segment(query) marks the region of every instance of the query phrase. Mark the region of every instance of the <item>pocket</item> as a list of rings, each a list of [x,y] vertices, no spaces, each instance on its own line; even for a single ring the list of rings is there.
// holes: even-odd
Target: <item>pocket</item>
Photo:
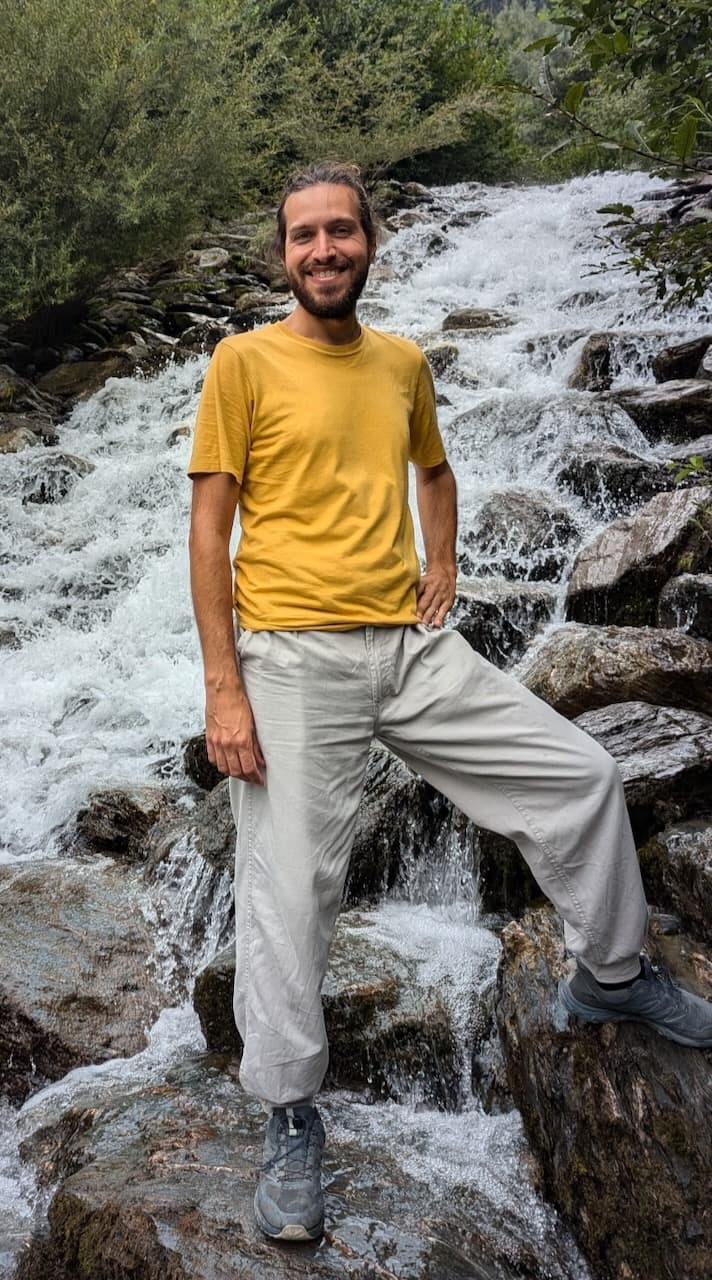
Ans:
[[[250,639],[254,633],[246,628],[239,628],[238,631],[236,643],[236,650],[238,657],[242,657],[246,647]]]

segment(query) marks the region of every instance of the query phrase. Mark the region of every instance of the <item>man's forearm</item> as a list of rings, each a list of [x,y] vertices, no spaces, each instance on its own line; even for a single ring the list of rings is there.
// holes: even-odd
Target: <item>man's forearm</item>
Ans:
[[[418,507],[426,557],[426,570],[439,566],[455,569],[455,549],[457,525],[457,495],[455,478],[449,465],[445,462],[441,467],[433,468],[431,474],[418,474],[416,487]]]
[[[190,545],[191,585],[194,609],[203,656],[206,689],[215,692],[241,687],[234,642],[232,595],[232,574],[228,548],[224,538],[211,529],[191,532]]]

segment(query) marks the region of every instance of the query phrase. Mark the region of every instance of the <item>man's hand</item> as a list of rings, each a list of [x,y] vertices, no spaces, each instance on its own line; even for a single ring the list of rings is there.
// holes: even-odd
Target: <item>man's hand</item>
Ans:
[[[265,762],[257,736],[253,715],[247,696],[240,690],[208,694],[206,705],[206,740],[209,760],[225,775],[263,786]]]
[[[427,569],[418,583],[416,610],[418,616],[423,623],[441,627],[454,602],[456,583],[456,569],[447,565],[440,565]]]

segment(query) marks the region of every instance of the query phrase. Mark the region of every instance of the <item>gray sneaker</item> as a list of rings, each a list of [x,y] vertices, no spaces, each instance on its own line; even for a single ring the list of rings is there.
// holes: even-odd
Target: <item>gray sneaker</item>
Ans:
[[[611,990],[601,986],[583,965],[578,964],[576,974],[569,980],[562,979],[559,985],[559,997],[567,1011],[583,1020],[595,1023],[626,1020],[646,1024],[663,1036],[683,1045],[705,1048],[712,1047],[712,1004],[676,986],[669,977],[659,973],[644,956],[642,960],[643,973],[628,987]]]
[[[264,1145],[264,1163],[254,1201],[256,1221],[263,1232],[272,1238],[288,1241],[300,1241],[316,1239],[322,1234],[324,1222],[324,1202],[321,1184],[321,1161],[325,1138],[324,1128],[318,1112],[314,1106],[297,1106],[292,1108],[275,1108],[267,1124]]]

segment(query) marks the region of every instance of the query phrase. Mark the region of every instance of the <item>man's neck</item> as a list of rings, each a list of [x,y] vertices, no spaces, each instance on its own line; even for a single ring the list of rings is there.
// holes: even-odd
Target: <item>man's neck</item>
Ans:
[[[295,310],[282,322],[300,336],[328,345],[345,345],[357,340],[361,332],[361,328],[357,320],[355,310],[343,319],[327,319],[316,316],[297,303]]]

